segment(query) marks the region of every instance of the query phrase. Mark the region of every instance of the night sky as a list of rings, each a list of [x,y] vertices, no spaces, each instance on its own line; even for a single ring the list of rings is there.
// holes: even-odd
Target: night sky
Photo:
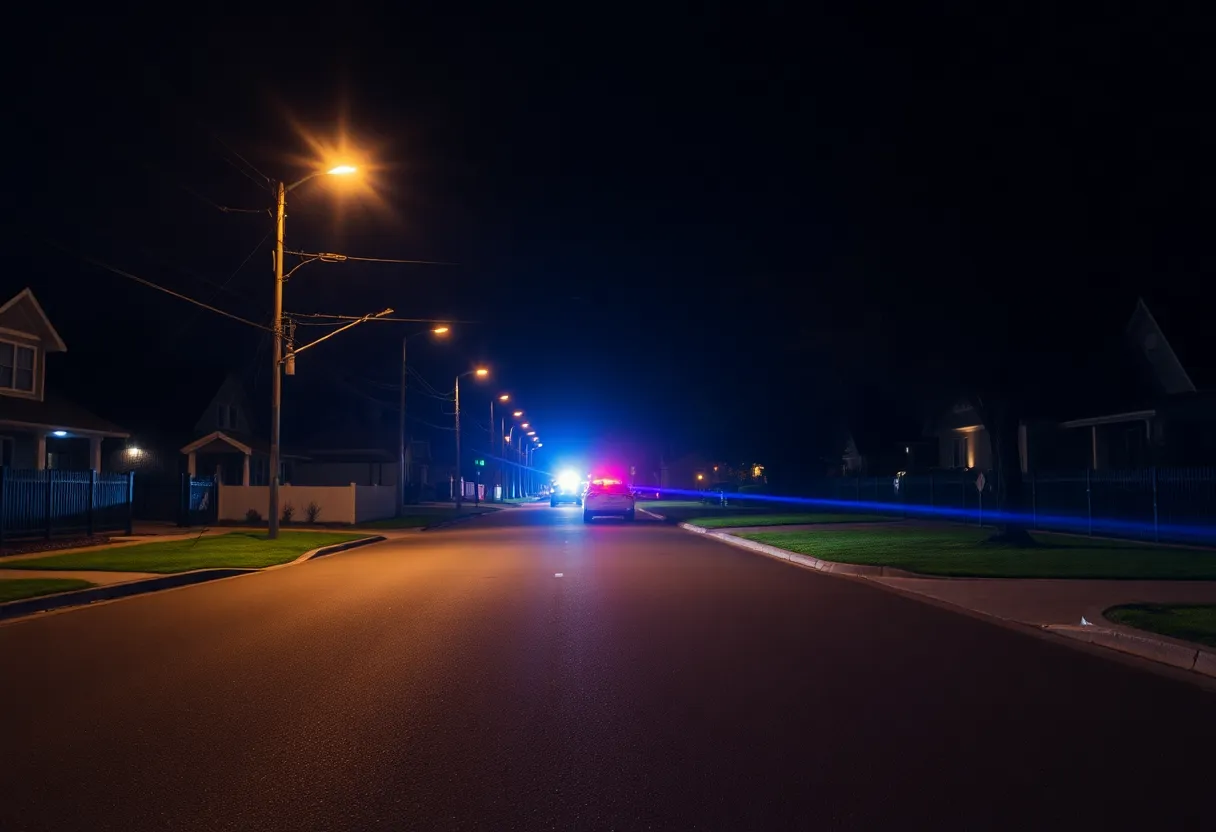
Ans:
[[[437,388],[481,360],[495,376],[478,395],[509,390],[529,411],[556,457],[612,436],[729,457],[800,465],[833,449],[840,415],[875,390],[904,403],[973,369],[976,355],[1006,358],[1031,345],[1058,352],[1061,365],[1096,343],[1090,329],[1120,325],[1143,295],[1191,365],[1214,365],[1208,322],[1213,188],[1210,31],[1172,11],[1067,16],[1053,4],[1012,12],[893,4],[848,16],[746,8],[692,14],[485,16],[397,13],[391,18],[199,19],[160,29],[150,21],[66,18],[29,30],[24,62],[6,59],[15,81],[8,227],[12,235],[0,295],[31,286],[70,347],[50,365],[50,385],[104,415],[120,400],[171,410],[150,393],[163,379],[268,360],[266,335],[83,262],[92,257],[257,323],[268,324],[272,290],[270,216],[215,208],[270,209],[267,178],[294,181],[315,167],[355,159],[367,173],[351,184],[319,178],[290,195],[287,246],[371,257],[447,261],[458,265],[310,264],[286,285],[287,310],[358,315],[392,306],[400,317],[455,320],[452,343],[416,348],[414,365]],[[381,384],[360,388],[391,403],[401,336],[426,324],[373,323],[339,336],[299,358],[296,376],[342,374]]]

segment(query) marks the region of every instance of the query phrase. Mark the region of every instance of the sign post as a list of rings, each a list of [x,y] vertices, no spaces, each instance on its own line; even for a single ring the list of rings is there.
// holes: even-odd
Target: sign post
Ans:
[[[977,477],[976,482],[976,486],[979,496],[979,524],[982,528],[983,522],[983,494],[986,484],[986,478],[982,470]]]

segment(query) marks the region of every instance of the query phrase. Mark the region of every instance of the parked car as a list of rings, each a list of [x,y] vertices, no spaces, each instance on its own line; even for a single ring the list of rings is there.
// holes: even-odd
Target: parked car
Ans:
[[[583,500],[583,520],[588,523],[597,516],[617,516],[632,522],[635,518],[635,499],[631,490],[625,483],[618,480],[591,480]]]
[[[572,484],[559,482],[554,484],[551,488],[549,495],[550,506],[555,507],[563,503],[573,503],[577,505],[582,505],[583,501],[582,488],[582,484],[576,482]]]
[[[721,505],[726,505],[729,499],[728,495],[739,493],[739,484],[734,482],[717,482],[709,485],[705,488],[700,500],[702,504]]]

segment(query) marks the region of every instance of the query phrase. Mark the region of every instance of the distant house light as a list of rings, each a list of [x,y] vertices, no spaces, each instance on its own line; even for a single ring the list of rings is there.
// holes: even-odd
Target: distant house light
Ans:
[[[67,436],[67,431],[63,430],[56,430],[52,432],[52,436],[59,437],[63,437]]]

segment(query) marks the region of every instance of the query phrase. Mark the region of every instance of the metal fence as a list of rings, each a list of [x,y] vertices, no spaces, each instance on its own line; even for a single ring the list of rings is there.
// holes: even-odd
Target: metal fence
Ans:
[[[1025,474],[1024,517],[1031,528],[1129,539],[1182,543],[1216,544],[1216,468],[1149,468],[1107,471],[1079,470]],[[843,477],[820,480],[799,491],[798,496],[838,504],[846,510],[856,503],[858,511],[980,524],[991,522],[1001,503],[996,473],[976,470],[946,471],[890,477]]]
[[[133,474],[100,473],[95,471],[25,470],[0,467],[0,543],[12,539],[93,533],[120,530],[131,534]]]
[[[184,473],[181,478],[179,493],[179,506],[178,525],[183,526],[191,526],[204,525],[216,522],[218,515],[218,497],[217,484],[213,477],[196,478]]]

